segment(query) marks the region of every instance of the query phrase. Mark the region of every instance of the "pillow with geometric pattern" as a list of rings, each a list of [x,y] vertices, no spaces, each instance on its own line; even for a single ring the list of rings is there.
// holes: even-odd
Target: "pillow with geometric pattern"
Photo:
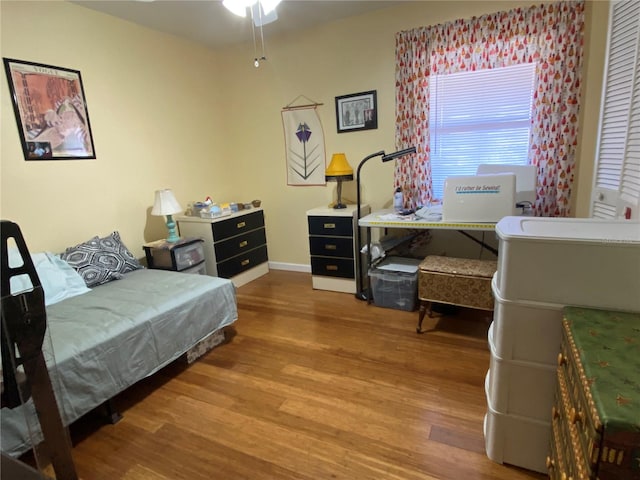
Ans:
[[[115,231],[110,235],[102,238],[96,236],[85,242],[67,249],[59,256],[78,272],[89,288],[122,278],[124,273],[143,268],[135,256],[129,251],[120,238],[119,232]]]

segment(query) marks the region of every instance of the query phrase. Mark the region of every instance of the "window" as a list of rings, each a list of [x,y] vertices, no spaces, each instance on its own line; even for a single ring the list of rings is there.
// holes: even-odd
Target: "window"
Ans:
[[[430,93],[430,114],[429,119],[432,181],[434,197],[442,200],[445,177],[453,175],[474,175],[479,164],[496,164],[527,165],[529,157],[530,133],[532,117],[533,96],[535,85],[535,63],[528,63],[502,68],[431,76]]]

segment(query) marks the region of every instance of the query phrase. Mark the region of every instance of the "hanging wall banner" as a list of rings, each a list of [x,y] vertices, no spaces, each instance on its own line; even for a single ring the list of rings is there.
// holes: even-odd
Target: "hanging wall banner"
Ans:
[[[296,186],[317,185],[325,185],[325,167],[326,169],[324,138],[322,126],[315,106],[308,107],[283,108],[282,115],[285,139],[287,170],[287,184]]]

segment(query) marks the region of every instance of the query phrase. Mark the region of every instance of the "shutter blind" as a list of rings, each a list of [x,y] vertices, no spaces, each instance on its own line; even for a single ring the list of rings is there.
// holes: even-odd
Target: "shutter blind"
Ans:
[[[633,93],[630,110],[630,115],[626,149],[625,154],[622,171],[620,191],[621,198],[624,202],[633,204],[638,202],[640,198],[640,66],[636,61],[635,70],[635,75]]]
[[[615,1],[611,3],[607,66],[604,82],[596,167],[591,215],[600,218],[613,218],[622,214],[621,205],[626,202],[637,205],[640,193],[640,71],[637,65],[640,24],[640,2],[633,0],[628,1]]]

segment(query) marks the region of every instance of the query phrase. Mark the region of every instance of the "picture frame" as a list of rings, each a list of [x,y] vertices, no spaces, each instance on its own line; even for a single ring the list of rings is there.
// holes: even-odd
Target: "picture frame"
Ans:
[[[377,129],[377,90],[368,91],[335,97],[337,132],[341,133],[373,129]]]
[[[4,64],[21,144],[25,160],[62,160],[95,159],[96,155],[81,75],[79,71],[66,68],[2,57]]]

